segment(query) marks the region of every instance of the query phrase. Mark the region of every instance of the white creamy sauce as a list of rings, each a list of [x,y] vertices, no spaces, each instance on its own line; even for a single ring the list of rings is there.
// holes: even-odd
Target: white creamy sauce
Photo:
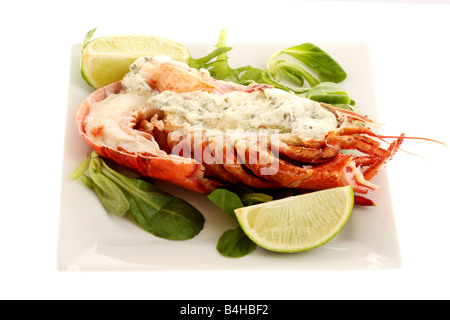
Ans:
[[[322,140],[328,132],[335,130],[339,126],[336,117],[318,103],[305,98],[299,97],[278,89],[266,89],[262,91],[247,92],[235,91],[223,94],[193,93],[179,94],[167,91],[162,93],[157,93],[148,86],[143,77],[138,71],[145,65],[145,60],[139,59],[129,73],[122,82],[124,89],[121,93],[109,96],[106,100],[91,105],[89,113],[86,118],[86,133],[93,140],[115,148],[119,146],[130,152],[155,152],[155,143],[142,136],[132,129],[134,120],[138,111],[147,108],[164,111],[165,117],[165,122],[170,123],[172,127],[180,127],[192,131],[196,128],[200,127],[211,135],[223,134],[232,130],[238,130],[253,134],[263,129],[272,132],[286,133],[296,135],[305,140],[312,139]],[[103,127],[99,134],[95,132],[98,127]]]
[[[199,126],[212,132],[222,132],[234,130],[241,130],[254,133],[261,129],[266,129],[274,132],[294,134],[304,138],[323,139],[326,133],[336,129],[338,124],[335,116],[315,102],[305,98],[299,97],[278,89],[266,89],[262,91],[246,92],[235,91],[223,94],[215,94],[201,93],[194,96],[190,94],[176,94],[172,92],[165,92],[154,96],[149,100],[150,106],[164,111],[166,115],[166,121],[180,126],[191,125]]]

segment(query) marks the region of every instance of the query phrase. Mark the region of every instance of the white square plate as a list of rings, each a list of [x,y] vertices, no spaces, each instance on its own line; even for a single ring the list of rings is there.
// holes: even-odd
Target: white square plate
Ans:
[[[72,53],[62,179],[60,224],[57,260],[58,269],[62,271],[121,271],[144,270],[237,270],[242,269],[265,270],[385,269],[399,268],[401,264],[388,180],[386,172],[379,174],[373,181],[382,187],[368,196],[377,203],[377,207],[356,207],[348,223],[336,237],[321,247],[307,252],[292,254],[273,253],[259,248],[246,257],[236,259],[224,257],[217,252],[216,243],[221,234],[228,229],[236,227],[235,223],[217,208],[204,196],[170,185],[158,183],[160,188],[188,201],[202,212],[206,220],[204,230],[194,239],[182,242],[160,239],[140,229],[128,216],[120,218],[107,213],[94,193],[79,181],[72,181],[70,177],[72,173],[85,158],[90,149],[79,136],[75,124],[75,116],[79,105],[93,90],[80,78],[80,44],[74,44]],[[373,119],[378,120],[369,47],[365,44],[352,43],[348,44],[318,44],[342,65],[349,77],[341,84],[356,102],[359,110]],[[234,48],[229,54],[231,67],[248,65],[263,68],[271,55],[277,51],[295,44],[229,44]],[[214,44],[186,44],[195,58],[211,52]]]

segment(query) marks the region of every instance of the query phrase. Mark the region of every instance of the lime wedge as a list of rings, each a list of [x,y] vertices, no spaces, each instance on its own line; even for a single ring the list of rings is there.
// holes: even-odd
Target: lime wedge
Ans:
[[[260,246],[271,251],[292,253],[309,250],[325,244],[339,233],[350,217],[353,209],[354,199],[352,186],[345,186],[287,198],[266,203],[236,209],[235,213],[241,227],[250,239]]]
[[[152,36],[142,35],[120,35],[97,38],[87,43],[83,48],[81,60],[81,73],[83,78],[93,87],[97,89],[117,81],[122,80],[124,76],[129,70],[131,64],[141,57],[147,56],[166,55],[174,60],[189,63],[190,57],[190,51],[182,45],[167,39]]]

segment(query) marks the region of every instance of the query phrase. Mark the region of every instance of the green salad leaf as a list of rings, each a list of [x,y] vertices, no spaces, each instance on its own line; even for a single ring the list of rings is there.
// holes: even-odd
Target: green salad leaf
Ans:
[[[337,104],[351,104],[352,100],[347,93],[342,87],[335,83],[329,82],[323,82],[312,88],[307,92],[306,97],[316,101],[334,105]]]
[[[87,32],[84,38],[81,46],[82,50],[83,50],[90,41],[97,29],[97,27]],[[81,68],[80,72],[82,79],[88,83],[89,83],[89,81],[86,76],[84,72],[83,68]]]
[[[275,56],[283,53],[291,56],[300,61],[316,73],[321,81],[325,81],[339,83],[346,79],[347,74],[337,62],[327,53],[317,46],[311,43],[305,43],[303,44],[285,49],[275,55]],[[299,70],[301,68],[298,64]]]
[[[305,82],[305,78],[309,78],[310,76],[309,74],[302,69],[298,68],[297,64],[293,62],[284,60],[279,60],[276,65],[277,68],[280,73],[285,75],[288,78],[294,83],[301,87],[303,86]]]
[[[193,238],[203,229],[205,221],[204,217],[197,209],[187,202],[168,193],[162,191],[153,184],[142,179],[130,178],[112,169],[106,163],[97,153],[92,152],[90,157],[89,166],[89,177],[83,173],[79,174],[86,168],[86,161],[84,161],[71,177],[75,179],[79,179],[89,187],[95,191],[105,208],[110,212],[118,216],[122,216],[129,212],[140,227],[158,237],[173,240],[185,240]]]
[[[226,230],[219,239],[216,248],[222,255],[233,258],[239,258],[247,255],[252,252],[256,248],[256,244],[252,241],[247,236],[240,226],[235,229]]]
[[[290,92],[297,94],[302,94],[308,91],[308,88],[296,86],[291,84],[281,83],[276,81],[271,77],[267,71],[257,68],[252,67],[247,69],[240,79],[239,83],[245,85],[249,85],[252,83],[256,83],[272,85],[274,87],[285,91]]]
[[[254,205],[260,203],[264,203],[272,201],[274,198],[271,196],[266,194],[260,193],[251,193],[249,194],[244,195],[241,197],[243,204],[244,202],[244,206],[249,206]]]
[[[124,194],[120,188],[104,174],[105,165],[98,156],[94,155],[91,158],[89,169],[90,177],[92,181],[93,190],[96,192],[99,198],[106,209],[108,211],[118,216],[124,216],[129,210],[130,206]]]
[[[219,47],[209,54],[201,58],[199,58],[195,59],[191,57],[189,63],[189,67],[198,69],[205,68],[208,64],[209,62],[218,56],[219,56],[233,49],[230,47]]]
[[[216,189],[211,193],[207,196],[209,200],[213,202],[217,206],[226,214],[232,218],[233,220],[237,221],[237,218],[234,212],[235,209],[243,207],[244,205],[238,195],[228,190],[224,189]]]
[[[317,46],[311,43],[306,43],[278,51],[272,55],[268,61],[266,70],[250,66],[245,66],[238,68],[230,68],[229,59],[227,54],[232,48],[226,46],[227,30],[221,30],[218,42],[214,51],[199,63],[195,63],[195,58],[189,66],[197,68],[206,68],[215,79],[234,82],[244,85],[249,85],[253,83],[267,84],[279,89],[317,101],[351,109],[355,103],[338,83],[346,79],[347,74],[339,64],[327,53]]]
[[[89,170],[90,165],[91,157],[89,154],[88,156],[79,166],[72,174],[71,179],[73,180],[77,180],[81,178],[87,170]]]
[[[246,187],[241,185],[234,185],[235,192],[225,189],[217,189],[208,195],[208,199],[211,201],[236,222],[237,220],[234,210],[250,205],[274,200],[271,196],[259,193],[255,193]],[[235,229],[231,229],[224,232],[219,239],[216,248],[218,252],[227,257],[237,258],[245,256],[251,253],[256,248],[256,244],[246,235],[239,225]]]
[[[230,67],[228,63],[228,57],[227,53],[223,53],[217,56],[217,60],[206,65],[206,68],[210,73],[212,77],[218,79],[226,81],[231,81],[237,83],[239,82],[239,77],[238,72]],[[226,40],[227,30],[224,29],[220,31],[219,40],[217,44],[217,48],[221,48],[226,47]]]
[[[282,81],[284,75],[288,80],[301,84],[302,87],[306,79],[306,81],[310,87],[314,87],[321,82],[308,72],[308,71],[298,64],[294,62],[280,59],[277,59],[279,53],[275,53],[270,59],[268,65],[268,73],[278,81]]]
[[[83,40],[82,45],[82,49],[88,44],[90,40],[93,36],[97,29],[97,27],[93,29],[92,29],[86,33],[86,34]]]

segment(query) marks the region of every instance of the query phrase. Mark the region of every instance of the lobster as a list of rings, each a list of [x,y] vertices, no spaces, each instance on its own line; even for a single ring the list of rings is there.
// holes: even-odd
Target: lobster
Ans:
[[[401,134],[385,148],[381,147],[384,137],[374,133],[370,127],[378,125],[366,116],[352,111],[317,102],[262,84],[241,85],[212,78],[206,70],[197,70],[166,57],[138,58],[123,80],[94,91],[81,104],[76,117],[78,131],[84,141],[100,155],[143,176],[174,184],[206,195],[217,188],[236,183],[241,183],[249,187],[260,189],[292,189],[302,192],[306,192],[351,185],[356,193],[355,202],[364,205],[373,205],[373,201],[360,196],[378,188],[371,180],[385,167],[399,149],[406,137]]]

